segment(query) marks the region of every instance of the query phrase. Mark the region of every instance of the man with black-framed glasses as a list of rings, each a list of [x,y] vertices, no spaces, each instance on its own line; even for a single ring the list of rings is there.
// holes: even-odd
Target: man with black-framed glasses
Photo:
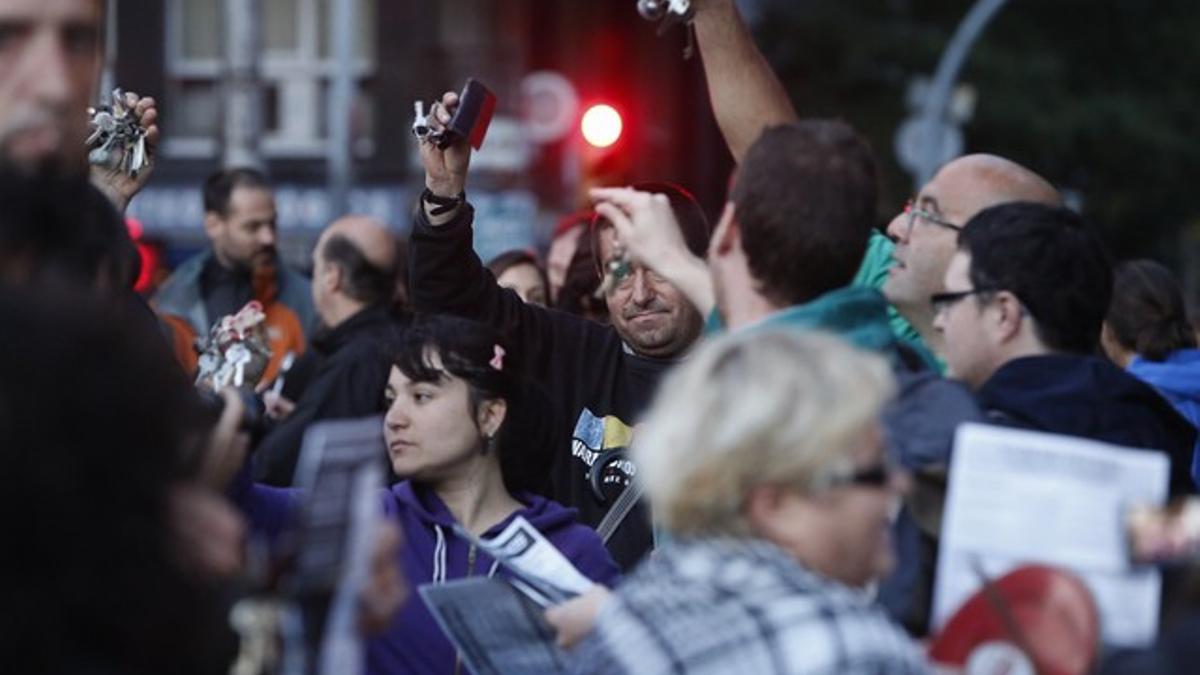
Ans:
[[[1189,473],[1195,430],[1149,386],[1095,354],[1113,286],[1110,260],[1094,230],[1079,216],[1064,208],[1015,202],[986,209],[964,224],[943,279],[943,290],[925,299],[935,328],[942,337],[949,375],[970,385],[990,419],[1003,424],[1102,441],[1127,447],[1161,449],[1171,456],[1171,490],[1174,495],[1194,491]]]

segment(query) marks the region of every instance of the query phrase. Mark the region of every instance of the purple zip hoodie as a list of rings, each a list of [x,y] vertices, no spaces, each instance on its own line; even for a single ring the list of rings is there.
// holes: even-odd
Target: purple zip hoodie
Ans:
[[[381,494],[385,514],[399,524],[403,532],[403,541],[399,556],[402,571],[411,591],[388,630],[367,642],[367,672],[373,675],[454,673],[456,660],[455,650],[427,609],[416,590],[421,584],[466,578],[470,545],[453,533],[454,517],[435,492],[422,485],[403,480]],[[483,534],[484,539],[497,535],[518,515],[523,516],[556,547],[584,576],[612,588],[619,579],[619,569],[594,530],[578,523],[576,511],[532,493],[519,493],[513,496],[524,506]],[[289,512],[299,504],[295,490],[272,488],[259,485],[248,486],[243,482],[232,494],[257,531],[276,534],[288,519]],[[477,550],[470,576],[509,576],[491,557]]]

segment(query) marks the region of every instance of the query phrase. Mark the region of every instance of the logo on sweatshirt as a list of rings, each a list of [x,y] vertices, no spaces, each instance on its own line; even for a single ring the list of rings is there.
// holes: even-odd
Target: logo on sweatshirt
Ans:
[[[636,467],[627,457],[627,452],[633,437],[634,429],[612,414],[600,418],[586,408],[581,413],[574,430],[572,444],[572,454],[585,465],[594,497],[602,504],[609,503],[621,493],[636,473]]]

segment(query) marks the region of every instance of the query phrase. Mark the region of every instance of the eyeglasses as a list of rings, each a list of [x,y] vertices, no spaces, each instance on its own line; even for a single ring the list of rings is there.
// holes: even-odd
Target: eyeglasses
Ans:
[[[997,289],[989,288],[977,288],[963,291],[945,292],[931,295],[929,300],[932,308],[935,313],[941,313],[963,299],[972,295],[996,292]]]
[[[853,486],[875,488],[883,488],[889,485],[897,470],[885,461],[881,461],[871,466],[856,468],[847,468],[842,471],[835,471],[825,475],[819,482],[820,487],[825,489],[842,486]]]
[[[916,207],[914,200],[910,198],[905,204],[904,211],[908,215],[907,226],[908,232],[910,235],[918,218],[938,226],[958,232],[962,230],[962,226],[946,221],[930,211],[924,210]]]

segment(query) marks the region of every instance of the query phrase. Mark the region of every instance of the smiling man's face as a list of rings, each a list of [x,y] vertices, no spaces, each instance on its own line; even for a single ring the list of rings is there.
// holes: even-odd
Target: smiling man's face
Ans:
[[[644,267],[633,265],[630,274],[613,288],[606,297],[611,322],[624,341],[639,355],[661,358],[676,356],[688,348],[699,337],[703,319],[682,293],[663,279]],[[614,256],[615,234],[609,226],[598,233],[600,259],[605,269]]]

